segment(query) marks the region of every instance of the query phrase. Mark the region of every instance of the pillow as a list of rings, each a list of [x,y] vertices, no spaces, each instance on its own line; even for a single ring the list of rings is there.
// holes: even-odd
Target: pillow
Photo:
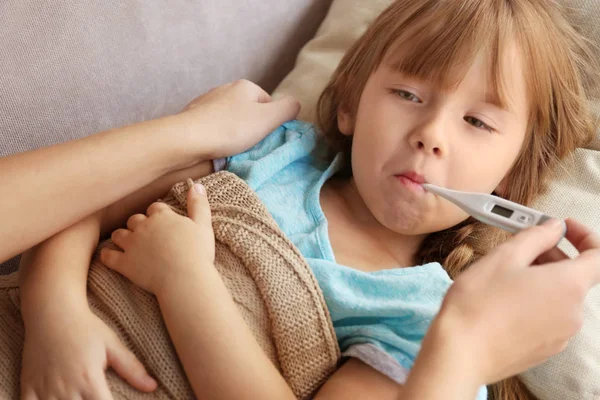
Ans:
[[[303,104],[299,118],[312,122],[316,121],[316,104],[319,96],[345,52],[375,18],[390,4],[393,0],[334,0],[329,12],[314,38],[300,51],[295,67],[274,91],[274,97],[293,95]],[[523,374],[521,378],[531,391],[540,399],[575,400],[600,398],[600,335],[600,286],[591,290],[585,306],[584,324],[580,333],[574,337],[565,351],[539,366]],[[596,209],[600,201],[600,131],[595,141],[587,148],[578,149],[570,160],[566,161],[558,177],[551,184],[547,193],[536,201],[534,206],[550,215],[561,218],[572,217],[600,232],[600,212]],[[593,43],[600,46],[600,0],[563,0],[573,12],[574,21]],[[591,103],[594,110],[600,117],[600,98]],[[560,244],[567,253],[574,254],[574,248]]]

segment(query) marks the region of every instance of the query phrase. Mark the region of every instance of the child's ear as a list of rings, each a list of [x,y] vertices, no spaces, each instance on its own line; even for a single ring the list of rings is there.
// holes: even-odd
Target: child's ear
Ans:
[[[337,116],[338,128],[341,133],[347,136],[352,136],[353,124],[352,119],[349,112],[348,112],[342,107],[338,108]]]

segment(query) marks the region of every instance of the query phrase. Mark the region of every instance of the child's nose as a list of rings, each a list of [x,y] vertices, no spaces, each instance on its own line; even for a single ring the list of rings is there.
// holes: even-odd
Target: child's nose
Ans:
[[[415,150],[432,156],[439,157],[445,155],[446,146],[445,141],[447,137],[448,122],[447,118],[443,113],[436,110],[432,110],[426,115],[422,115],[420,119],[414,121],[418,122],[413,127],[409,140],[410,144]]]
[[[420,152],[424,152],[425,154],[439,157],[440,156],[444,155],[443,134],[441,126],[434,126],[437,124],[427,124],[426,126],[422,126],[416,129],[410,139],[411,144],[414,149]]]
[[[418,150],[425,151],[426,153],[438,156],[441,155],[441,151],[440,147],[436,146],[428,146],[424,141],[418,140],[416,146]]]

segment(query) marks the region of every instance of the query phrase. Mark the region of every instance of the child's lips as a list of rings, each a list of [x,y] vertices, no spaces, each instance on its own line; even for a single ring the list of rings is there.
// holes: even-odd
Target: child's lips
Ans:
[[[396,175],[396,178],[407,188],[411,190],[416,193],[424,194],[427,193],[421,184],[425,182],[424,179],[416,179],[410,175],[404,174],[400,175]]]
[[[403,176],[418,184],[428,183],[423,175],[420,174],[415,171],[410,171],[399,174],[399,176]]]

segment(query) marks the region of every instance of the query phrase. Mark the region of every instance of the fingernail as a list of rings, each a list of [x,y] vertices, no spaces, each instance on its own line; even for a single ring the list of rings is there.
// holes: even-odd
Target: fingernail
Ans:
[[[204,186],[201,184],[197,183],[195,184],[194,185],[194,189],[198,194],[202,195],[206,195],[206,190]]]
[[[554,230],[558,230],[560,227],[562,230],[563,225],[562,221],[558,219],[554,218],[552,218],[545,222],[544,223],[543,225],[548,227],[549,228]]]

